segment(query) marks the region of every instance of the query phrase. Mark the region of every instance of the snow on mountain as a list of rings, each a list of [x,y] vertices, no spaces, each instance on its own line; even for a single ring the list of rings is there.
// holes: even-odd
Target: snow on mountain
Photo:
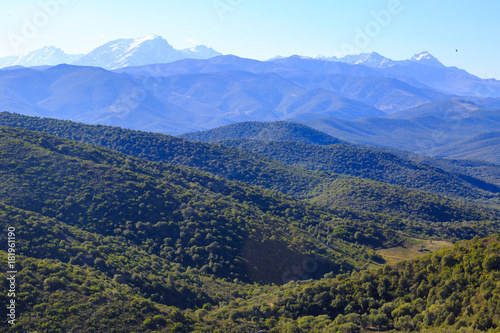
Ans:
[[[390,67],[396,65],[406,65],[410,62],[418,63],[424,65],[436,67],[440,68],[445,67],[442,63],[428,52],[426,51],[419,53],[415,54],[412,58],[408,60],[396,61],[385,57],[376,52],[367,53],[363,53],[355,55],[347,55],[341,58],[335,57],[319,57],[320,59],[325,60],[345,63],[355,65],[363,65],[374,68],[385,68]]]
[[[462,69],[455,67],[448,67],[444,65],[427,51],[423,51],[406,60],[392,60],[382,56],[375,52],[344,56],[343,58],[333,57],[316,57],[321,60],[347,64],[352,65],[363,65],[376,71],[381,77],[393,78],[397,79],[419,88],[431,88],[446,94],[460,96],[472,96],[478,98],[500,98],[500,81],[494,79],[484,80]]]
[[[134,42],[130,45],[129,50],[136,48],[142,44],[148,41],[152,41],[157,40],[158,42],[159,43],[164,44],[164,40],[166,42],[161,36],[153,35],[149,35],[151,36],[142,37],[134,40]],[[168,44],[169,46],[168,42],[165,44]]]
[[[22,56],[12,56],[0,58],[0,68],[12,66],[22,66],[27,67],[49,65],[51,66],[65,63],[70,64],[80,59],[83,55],[73,55],[67,54],[60,49],[53,46],[47,46],[38,50],[32,51]]]
[[[341,59],[340,61],[353,64],[358,64],[376,68],[382,68],[390,66],[394,64],[394,61],[390,59],[383,56],[376,52],[369,53],[364,53],[357,56],[347,56]]]
[[[198,45],[194,47],[182,50],[183,55],[184,53],[185,58],[200,59],[206,59],[222,55],[220,52],[215,51],[215,50],[204,45]]]
[[[318,57],[318,59],[337,62],[341,62],[353,65],[364,65],[369,67],[378,68],[383,68],[388,67],[394,65],[394,61],[388,58],[384,57],[376,52],[372,52],[370,53],[363,53],[355,55],[348,55],[341,58],[335,57],[336,56],[330,57]]]
[[[80,54],[74,55],[67,54],[60,49],[53,46],[49,46],[35,51],[30,52],[19,60],[20,61],[16,64],[27,67],[32,66],[54,65],[63,64],[63,63],[70,64],[84,56]]]
[[[214,50],[205,46],[197,46],[191,49],[179,50],[174,49],[162,36],[152,35],[136,39],[121,39],[109,42],[97,48],[73,64],[80,65],[101,67],[107,69],[115,69],[130,66],[139,66],[152,64],[167,63],[187,58],[205,59],[221,54]]]
[[[107,69],[115,69],[130,66],[138,66],[171,62],[187,58],[200,59],[206,59],[221,55],[221,54],[213,49],[203,45],[199,45],[192,48],[181,50],[174,49],[165,39],[160,36],[154,35],[144,37],[135,39],[120,39],[112,41],[98,47],[85,55],[72,55],[64,53],[61,49],[51,46],[30,52],[22,56],[11,56],[0,58],[0,68],[16,66],[22,66],[27,67],[48,65],[52,66],[60,64],[71,64],[84,66],[101,67]]]
[[[442,63],[428,52],[424,51],[425,52],[418,53],[413,56],[410,60],[410,61],[417,62],[421,64],[436,67],[445,67]]]
[[[95,49],[73,64],[79,65],[101,67],[107,69],[114,69],[129,66],[137,66],[156,63],[162,63],[182,59],[178,53],[166,40],[159,36],[153,35],[137,39],[120,39],[109,42]]]
[[[6,56],[8,57],[4,57],[0,58],[0,68],[15,66],[17,61],[19,61],[20,56]]]

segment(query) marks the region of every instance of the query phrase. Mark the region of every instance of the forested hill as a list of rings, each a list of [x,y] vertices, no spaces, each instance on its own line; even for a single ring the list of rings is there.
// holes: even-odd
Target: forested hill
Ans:
[[[235,139],[220,142],[224,145],[243,148],[249,151],[267,156],[288,165],[318,171],[324,171],[364,178],[415,189],[427,191],[443,195],[470,200],[476,200],[498,204],[500,196],[500,187],[496,185],[479,179],[455,172],[449,171],[433,166],[408,160],[387,152],[339,144],[327,146],[310,145],[296,142],[284,141],[266,141]]]
[[[0,325],[1,332],[62,332],[70,330],[92,332],[121,332],[133,330],[137,332],[253,332],[264,330],[274,333],[289,332],[306,333],[374,331],[477,332],[495,331],[500,325],[500,290],[498,283],[500,276],[500,235],[456,244],[454,248],[425,256],[419,259],[356,274],[341,274],[334,278],[327,277],[319,281],[293,282],[280,286],[269,286],[226,281],[199,276],[193,269],[168,271],[168,265],[146,251],[136,250],[123,252],[123,245],[113,241],[113,237],[102,238],[91,234],[84,235],[58,224],[57,238],[70,230],[73,238],[56,240],[69,248],[106,257],[100,264],[109,267],[129,264],[128,274],[116,274],[113,279],[101,271],[75,261],[65,263],[58,260],[30,258],[18,255],[17,262],[19,269],[18,324],[10,330]],[[163,305],[156,300],[166,289],[174,299],[174,291],[187,300],[199,293],[206,296],[204,305],[181,308]],[[25,227],[44,228],[50,238],[54,226],[37,215],[28,217],[20,211],[0,205],[3,219],[25,218],[28,223]],[[150,282],[155,294],[149,296],[138,295],[138,288],[132,286],[144,281]],[[39,247],[50,243],[38,234]],[[0,293],[0,301],[5,304],[8,300],[5,293]],[[1,271],[0,280],[6,282],[6,273]]]
[[[316,197],[318,201],[352,202],[346,209],[311,204],[277,192],[226,179],[188,167],[149,161],[104,148],[25,129],[0,126],[0,225],[16,229],[19,324],[11,332],[56,332],[73,331],[120,332],[133,330],[137,332],[254,332],[262,329],[271,332],[355,332],[365,328],[382,330],[448,329],[452,332],[464,328],[485,330],[499,326],[500,237],[496,236],[458,244],[453,248],[392,267],[382,266],[383,260],[374,250],[399,244],[411,234],[458,240],[498,232],[498,218],[495,211],[475,206],[460,205],[455,201],[369,180],[337,177],[315,189],[329,195]],[[64,122],[60,132],[85,133],[76,123]],[[200,144],[215,152],[239,150],[233,148]],[[146,139],[150,133],[112,131]],[[362,207],[372,212],[356,210],[365,198],[371,203]],[[108,127],[90,127],[96,131],[93,140]],[[134,146],[134,140],[125,141],[142,153],[147,146]],[[0,280],[6,284],[6,272],[0,272]],[[358,272],[370,267],[381,267],[377,270]],[[412,205],[424,199],[427,206]],[[5,304],[8,300],[3,292],[0,301]],[[193,146],[198,143],[175,139]],[[337,146],[307,145],[322,148]],[[118,137],[111,142],[121,145]],[[5,232],[0,241],[6,243]]]
[[[266,318],[259,327],[272,328],[272,332],[347,332],[380,331],[403,332],[413,331],[436,332],[497,332],[500,324],[500,236],[495,235],[484,239],[478,239],[458,244],[452,249],[444,250],[413,261],[403,262],[393,267],[388,266],[375,270],[349,276],[344,275],[339,277],[306,284],[290,283],[264,295],[260,294],[247,300],[231,303],[205,319],[225,318],[238,319],[238,322],[253,327],[254,318]]]
[[[246,122],[233,124],[205,131],[186,133],[182,137],[203,142],[218,143],[228,146],[238,147],[267,156],[273,159],[292,166],[296,166],[311,170],[332,172],[357,177],[366,178],[409,188],[418,189],[449,196],[487,201],[495,197],[492,203],[497,204],[499,191],[497,174],[500,168],[476,161],[474,168],[456,166],[465,162],[425,158],[412,158],[412,153],[401,151],[391,152],[391,149],[356,145],[338,139],[304,125],[284,121],[280,122]]]
[[[229,179],[242,181],[320,203],[326,203],[333,207],[354,209],[389,214],[393,216],[436,222],[483,220],[490,220],[492,215],[479,206],[466,207],[463,203],[427,193],[418,193],[408,188],[424,189],[429,192],[451,194],[459,190],[458,196],[464,196],[474,193],[481,198],[494,195],[476,188],[453,173],[446,173],[441,170],[409,161],[387,153],[339,144],[325,146],[311,145],[295,142],[268,142],[263,145],[259,140],[237,141],[254,145],[259,149],[274,146],[279,147],[269,155],[266,151],[256,150],[270,156],[268,157],[237,148],[191,141],[157,133],[149,133],[99,125],[86,125],[67,121],[23,116],[4,112],[0,114],[0,124],[47,132],[59,136],[102,146],[152,161],[158,161],[193,167]],[[352,176],[363,177],[395,185],[386,193],[380,189],[385,186],[376,182],[355,180]],[[323,168],[329,171],[307,170],[289,164],[299,164],[306,168]],[[289,128],[290,123],[281,123],[282,128]],[[469,238],[461,230],[459,238]],[[354,190],[362,184],[363,191]],[[430,235],[437,234],[426,227]],[[345,173],[347,177],[330,172]],[[416,198],[425,201],[423,206]],[[389,175],[389,171],[394,171],[394,176]],[[270,158],[281,159],[283,163]],[[448,236],[455,237],[454,231]],[[475,197],[470,195],[467,200]],[[253,126],[263,126],[257,123]]]
[[[187,133],[179,136],[180,137],[195,141],[208,142],[214,142],[235,139],[243,139],[267,141],[291,141],[309,144],[324,145],[328,145],[340,143],[349,144],[336,138],[307,126],[297,123],[281,121],[275,122],[242,122],[216,128],[211,130]]]
[[[484,236],[497,229],[496,224],[486,223],[499,215],[498,210],[470,204],[426,192],[419,192],[407,187],[415,187],[429,191],[448,194],[458,189],[461,197],[474,193],[485,199],[483,195],[495,196],[475,187],[450,173],[409,161],[387,153],[343,145],[321,146],[290,142],[269,142],[262,146],[258,140],[242,141],[256,144],[259,149],[269,145],[286,146],[268,157],[237,148],[191,141],[157,133],[141,132],[99,125],[86,125],[68,121],[22,116],[4,112],[0,116],[0,124],[42,131],[64,137],[99,145],[152,161],[158,161],[198,168],[216,175],[279,191],[300,198],[327,205],[342,217],[350,218],[355,214],[358,219],[376,221],[381,225],[418,236],[452,239],[469,239],[477,235]],[[317,163],[326,168],[337,168],[333,171],[370,178],[378,181],[361,180],[321,171],[313,171],[277,162],[269,157],[281,159],[286,163],[300,163],[307,168]],[[370,211],[370,216],[362,211]],[[394,171],[392,178],[389,171]],[[454,223],[457,221],[470,223]],[[384,182],[394,185],[387,186]],[[303,158],[298,157],[303,152]]]
[[[336,176],[313,172],[300,168],[291,167],[273,160],[264,156],[233,148],[192,141],[158,133],[143,132],[101,125],[88,125],[67,121],[45,118],[31,117],[5,112],[0,112],[0,125],[8,126],[44,132],[64,138],[83,142],[100,146],[148,160],[192,167],[232,180],[236,180],[293,195],[302,195],[313,189],[326,179],[336,178]]]
[[[498,186],[470,176],[405,159],[383,151],[340,144],[321,146],[299,142],[248,140],[243,139],[223,141],[224,145],[242,147],[247,151],[198,142],[193,142],[158,133],[149,133],[99,125],[89,125],[52,119],[23,116],[2,111],[0,115],[0,125],[16,127],[44,132],[66,138],[101,146],[149,160],[193,167],[233,180],[238,180],[293,195],[306,195],[325,181],[337,178],[333,173],[375,180],[414,189],[422,190],[467,200],[497,203],[500,190]],[[279,122],[277,123],[249,123],[258,133],[267,132],[266,125],[285,129],[287,133],[296,126],[292,123]],[[329,135],[315,142],[328,142]],[[302,132],[307,132],[302,125],[298,125]],[[224,130],[231,130],[236,125],[232,125]],[[304,169],[319,171],[314,173]]]
[[[311,257],[318,262],[316,277],[330,271],[348,271],[365,264],[365,250],[353,245],[356,241],[371,246],[382,246],[398,240],[398,236],[381,223],[374,223],[375,216],[339,215],[334,212],[299,201],[275,192],[219,178],[193,169],[146,161],[112,151],[67,140],[41,133],[0,126],[0,201],[7,205],[46,216],[88,232],[108,237],[118,237],[126,244],[133,245],[185,267],[189,266],[219,277],[255,281],[281,283],[286,264]],[[82,261],[95,264],[95,256]],[[355,240],[353,234],[367,235]],[[65,257],[68,261],[72,257],[66,253]],[[266,252],[266,260],[261,259]]]

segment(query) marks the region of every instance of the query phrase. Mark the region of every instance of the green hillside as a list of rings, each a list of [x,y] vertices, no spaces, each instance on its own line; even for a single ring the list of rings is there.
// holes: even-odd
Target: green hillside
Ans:
[[[427,192],[415,191],[399,186],[363,179],[345,180],[340,178],[330,183],[326,183],[317,188],[317,195],[310,201],[337,207],[343,207],[398,216],[405,218],[420,219],[428,222],[461,221],[473,220],[477,221],[500,218],[500,211],[481,206],[447,198]]]
[[[322,264],[315,274],[320,276],[330,270],[349,270],[363,263],[363,251],[345,244],[344,240],[352,239],[354,233],[372,224],[367,217],[353,218],[341,217],[326,209],[321,209],[277,193],[211,176],[192,169],[164,164],[149,162],[111,151],[35,132],[3,127],[0,131],[0,198],[5,204],[53,218],[86,231],[106,236],[121,237],[122,241],[172,261],[219,277],[280,283],[284,268],[290,263],[312,257]],[[366,241],[374,246],[381,246],[395,237],[393,231],[374,225],[375,233]],[[328,239],[318,236],[336,229],[345,231]],[[261,251],[271,251],[268,260],[260,260]],[[279,258],[288,258],[277,265],[269,264]]]
[[[355,145],[350,144],[304,125],[287,122],[244,122],[229,125],[206,131],[188,133],[181,136],[190,139],[204,142],[221,143],[225,145],[242,147],[254,152],[260,153],[287,164],[302,167],[313,170],[321,170],[371,179],[412,188],[416,188],[452,196],[469,196],[470,194],[460,194],[456,192],[460,187],[478,187],[490,192],[496,193],[500,190],[482,182],[500,185],[500,167],[491,164],[486,162],[476,161],[473,167],[459,166],[467,161],[459,160],[446,160],[427,157],[406,151],[400,151],[390,148]],[[423,164],[427,164],[425,173],[442,173],[437,167],[446,171],[453,171],[447,177],[446,183],[455,183],[454,188],[450,193],[445,192],[441,186],[430,188],[427,179],[423,179],[424,186],[412,180],[390,179],[363,167],[368,162],[382,162],[383,166],[415,178],[419,177],[422,173],[415,174],[414,170]],[[495,146],[492,141],[497,137],[491,133],[478,136],[473,143],[476,147],[488,140],[489,146],[480,150],[466,145],[453,145],[462,150],[474,150],[470,155],[483,152],[489,156],[495,158],[493,152]],[[290,141],[300,144],[282,148],[287,151],[278,151],[281,148],[259,147],[261,142]],[[306,145],[317,145],[321,146],[336,145],[335,162],[325,158],[324,149],[312,148],[308,149]],[[343,163],[360,165],[358,170],[351,170],[343,167]],[[437,111],[442,112],[449,101],[441,103]],[[463,108],[468,107],[470,103],[463,102]],[[290,155],[290,150],[299,150],[294,154]],[[407,163],[409,158],[414,163]],[[429,111],[430,107],[426,106],[425,110]],[[353,155],[358,156],[353,161]],[[470,184],[463,184],[463,180]],[[436,177],[442,178],[440,174]]]
[[[399,332],[410,331],[449,332],[497,332],[500,324],[500,288],[498,283],[500,276],[500,236],[496,235],[485,239],[479,239],[455,245],[453,249],[445,250],[411,261],[401,263],[394,267],[386,266],[377,270],[304,284],[300,283],[291,283],[248,299],[232,302],[204,319],[223,323],[226,318],[240,326],[256,329],[267,329],[271,332],[354,332],[385,331]]]
[[[330,172],[369,179],[410,188],[431,192],[447,196],[493,203],[498,204],[500,196],[500,187],[482,180],[454,172],[449,172],[436,167],[407,160],[386,152],[339,144],[328,146],[309,145],[295,142],[283,141],[267,141],[245,140],[240,139],[223,141],[222,144],[246,149],[250,151],[271,157],[276,160],[289,165],[317,171]]]
[[[99,125],[94,126],[59,120],[23,116],[2,111],[0,115],[0,125],[17,127],[44,132],[66,138],[98,145],[149,160],[193,167],[230,179],[237,180],[294,195],[303,195],[323,182],[325,178],[336,179],[331,173],[345,174],[351,176],[371,179],[392,184],[452,196],[487,199],[496,198],[500,188],[489,183],[457,172],[448,172],[442,169],[405,159],[383,151],[339,144],[320,147],[298,142],[275,141],[275,137],[268,137],[268,141],[252,140],[225,140],[223,144],[241,147],[259,153],[255,154],[219,146],[187,141],[163,134],[134,131]],[[289,130],[296,129],[295,124],[286,122],[268,123],[250,122],[223,127],[223,133],[239,136],[237,128],[243,128],[245,132],[264,132],[271,125]],[[328,172],[331,174],[309,172],[303,169]],[[216,129],[210,136],[220,139]],[[301,125],[300,129],[304,132],[307,127]],[[262,155],[270,157],[265,159]]]
[[[381,267],[383,260],[374,250],[396,246],[412,236],[455,241],[499,233],[498,210],[381,182],[290,168],[321,180],[302,193],[309,196],[309,202],[239,181],[229,180],[192,168],[150,161],[108,149],[34,131],[0,126],[0,225],[16,229],[16,250],[18,326],[0,326],[0,332],[124,332],[254,332],[262,329],[271,332],[355,332],[366,328],[382,330],[443,329],[457,330],[461,327],[482,330],[498,327],[499,322],[497,281],[499,277],[500,239],[496,236],[481,240],[477,239],[419,259],[372,271],[365,269]],[[203,154],[190,148],[203,147],[213,154],[210,163],[216,163],[215,154],[239,152],[242,164],[245,156],[254,156],[257,162],[268,161],[269,170],[287,169],[286,165],[244,150],[177,139],[169,148],[181,158],[203,164]],[[124,136],[106,142],[154,156],[159,144],[146,144],[154,134],[111,129]],[[71,122],[63,122],[63,132],[85,134],[83,129]],[[110,128],[89,126],[92,141]],[[261,179],[277,180],[260,170]],[[10,299],[2,292],[0,302],[7,304]],[[7,274],[2,270],[0,280],[6,285]],[[224,165],[227,155],[219,155],[219,164]],[[7,233],[2,233],[0,242],[7,244]],[[289,183],[294,182],[284,173],[281,179]],[[327,149],[337,146],[305,146]],[[255,166],[246,161],[249,171]]]
[[[192,167],[232,180],[236,180],[293,195],[303,195],[327,179],[337,178],[336,176],[323,173],[316,173],[300,168],[295,168],[275,161],[261,155],[251,153],[237,149],[197,142],[193,142],[164,134],[135,131],[114,127],[99,125],[88,125],[67,121],[44,118],[31,117],[5,112],[0,112],[0,125],[44,132],[64,138],[93,144],[151,161],[187,166]]]
[[[324,145],[328,145],[340,143],[347,143],[343,141],[307,126],[297,123],[282,121],[274,122],[245,122],[237,123],[205,131],[187,133],[179,136],[193,141],[210,142],[237,139],[244,139],[266,141],[291,141],[309,144]]]
[[[205,280],[203,286],[217,286],[220,291],[232,289],[226,300],[215,304],[206,303],[202,306],[186,309],[163,305],[137,295],[135,290],[123,283],[121,277],[110,278],[95,269],[53,260],[18,257],[18,266],[22,268],[16,277],[21,281],[17,298],[19,302],[18,313],[22,313],[15,328],[0,327],[5,332],[64,332],[69,331],[121,332],[125,331],[146,332],[251,332],[266,330],[272,333],[285,332],[354,332],[385,331],[474,332],[497,331],[500,324],[500,310],[497,303],[500,298],[500,235],[456,244],[453,249],[443,250],[418,259],[352,275],[345,274],[316,281],[291,282],[281,286],[270,286]],[[4,304],[9,300],[2,292],[0,299]],[[6,274],[0,271],[0,278],[5,284]],[[188,274],[184,273],[177,277],[189,279]]]
[[[490,223],[499,215],[497,211],[477,205],[471,205],[427,192],[423,193],[398,186],[386,186],[381,183],[333,174],[329,172],[308,170],[279,163],[265,156],[234,148],[189,141],[156,133],[150,133],[126,130],[114,127],[85,125],[67,121],[21,116],[5,112],[0,114],[0,123],[44,131],[57,135],[97,144],[152,161],[169,162],[194,167],[222,177],[244,181],[250,184],[281,191],[316,203],[328,205],[329,209],[342,218],[373,221],[388,228],[404,231],[412,236],[469,239],[477,235],[485,236],[497,228],[495,223]],[[273,158],[283,158],[283,152],[289,151],[291,159],[298,159],[303,151],[304,157],[301,161],[307,167],[315,163],[323,163],[325,168],[336,167],[336,171],[407,186],[419,185],[425,190],[434,189],[447,194],[450,182],[462,191],[463,181],[449,176],[441,170],[416,163],[382,152],[336,145],[323,147],[285,142],[276,142],[272,145],[281,145],[287,149],[278,152]],[[441,183],[427,183],[425,178],[420,179],[413,173],[416,167],[431,180],[440,179]],[[388,177],[392,168],[400,178]],[[332,151],[338,156],[330,167]],[[323,156],[309,154],[318,148]],[[436,225],[427,222],[446,223],[445,233],[442,225]],[[344,234],[346,238],[355,241],[352,235]],[[254,140],[250,142],[259,146],[260,142]],[[356,189],[362,183],[362,192]],[[287,127],[292,123],[283,123]]]

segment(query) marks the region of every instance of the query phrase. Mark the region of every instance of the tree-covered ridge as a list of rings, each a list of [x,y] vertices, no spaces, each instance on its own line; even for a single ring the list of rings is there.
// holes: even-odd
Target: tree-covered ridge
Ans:
[[[496,185],[500,185],[500,165],[486,161],[469,159],[453,159],[432,157],[419,154],[408,151],[401,150],[385,147],[378,147],[377,149],[391,153],[404,159],[437,167],[446,170],[470,176]],[[363,144],[358,146],[363,147]],[[370,145],[365,147],[370,148]]]
[[[237,180],[292,195],[303,195],[321,183],[336,176],[288,166],[270,159],[264,156],[233,148],[192,141],[158,133],[143,132],[101,125],[89,125],[61,120],[26,116],[4,112],[0,112],[0,125],[44,132],[64,138],[96,145],[151,161],[193,167],[232,180]]]
[[[263,141],[290,141],[308,144],[323,145],[328,145],[340,143],[376,151],[380,150],[388,152],[399,157],[419,163],[437,167],[445,170],[466,175],[477,178],[489,183],[500,185],[500,166],[489,162],[476,160],[456,160],[430,157],[407,151],[399,150],[393,148],[355,144],[351,144],[347,142],[333,137],[325,133],[301,124],[290,122],[278,121],[280,122],[246,122],[233,124],[205,131],[187,133],[180,136],[191,140],[214,143],[228,140],[241,139]]]
[[[357,332],[382,331],[465,332],[497,332],[500,326],[500,236],[494,235],[487,238],[458,243],[454,247],[410,261],[369,271],[330,277],[317,281],[291,282],[281,286],[265,286],[256,284],[232,283],[233,294],[225,301],[182,310],[160,304],[140,296],[119,278],[111,278],[91,267],[65,263],[55,260],[18,257],[19,272],[17,276],[20,282],[18,295],[20,316],[18,325],[10,329],[3,327],[2,331],[15,332],[39,331],[48,333],[69,331],[121,332],[126,331],[147,332],[253,332],[264,330],[272,333],[285,332]],[[4,304],[8,299],[2,292],[0,299]],[[0,271],[0,280],[5,281],[5,273]]]
[[[266,122],[249,121],[227,125],[210,130],[197,132],[187,133],[179,136],[191,140],[205,142],[215,142],[236,139],[242,139],[266,141],[290,141],[308,144],[323,145],[328,145],[347,142],[338,139],[310,127],[297,123],[284,121]]]
[[[326,203],[336,215],[349,220],[367,221],[415,236],[424,237],[438,237],[450,239],[469,239],[475,236],[483,237],[497,231],[497,223],[493,222],[496,214],[493,210],[476,205],[472,206],[436,195],[430,195],[392,186],[388,192],[383,191],[385,185],[370,181],[360,181],[353,178],[321,171],[311,171],[282,164],[264,156],[236,148],[193,142],[161,134],[133,131],[112,127],[98,125],[94,126],[65,121],[24,116],[3,112],[0,116],[0,122],[47,132],[60,136],[97,144],[152,161],[170,162],[194,167],[230,179],[242,180],[248,183],[276,190],[318,203]],[[354,233],[349,234],[345,227],[337,229],[336,236],[342,235],[345,240],[355,242]],[[370,175],[383,176],[388,174],[368,167],[363,170]],[[409,170],[389,160],[403,174]],[[367,159],[374,156],[369,150],[363,150]],[[336,165],[343,168],[343,161],[337,160]],[[357,160],[351,161],[347,159],[346,163],[353,164]],[[356,189],[362,183],[362,192]],[[306,150],[304,159],[310,158]],[[427,222],[437,222],[446,224],[432,224]],[[361,211],[369,211],[374,214],[368,214]],[[282,141],[274,144],[287,144]],[[324,146],[325,149],[337,146]],[[305,149],[309,149],[309,145],[304,145]],[[375,202],[367,200],[377,198]],[[349,172],[342,168],[341,172]],[[373,231],[366,234],[373,235]]]
[[[387,266],[375,270],[354,274],[350,277],[345,275],[306,284],[293,282],[249,299],[235,301],[209,315],[205,320],[224,322],[226,318],[240,326],[256,329],[266,329],[272,332],[365,332],[369,329],[383,331],[480,332],[498,332],[500,325],[500,236],[495,235],[490,237],[457,244],[453,249],[444,250],[412,261],[402,262],[393,267]]]
[[[352,187],[357,181],[347,185],[353,180],[330,172],[306,170],[277,162],[265,156],[234,148],[189,141],[157,133],[140,132],[99,125],[94,126],[59,120],[23,116],[3,111],[0,115],[0,124],[40,131],[59,136],[102,146],[152,161],[157,161],[194,167],[228,179],[239,180],[266,188],[276,190],[302,198],[314,199],[318,196],[325,202],[325,188],[329,194],[334,183]],[[427,189],[437,187],[434,192],[443,192],[448,190],[448,186],[444,189],[437,184],[427,184],[425,179],[417,179],[413,171],[417,165],[434,178],[441,179],[449,175],[441,170],[394,157],[393,155],[380,152],[376,153],[369,149],[350,151],[347,155],[342,149],[352,149],[341,145],[334,150],[338,156],[333,165],[328,164],[322,167],[329,169],[334,168],[340,172],[405,186],[419,186]],[[327,149],[322,159],[311,153],[317,148],[306,145],[296,146],[287,146],[288,151],[298,148],[300,152],[291,152],[293,158],[297,158],[297,154],[304,152],[301,163],[308,167],[316,167],[315,163],[323,163],[325,158],[331,158],[331,151]],[[410,179],[395,179],[388,174],[385,164],[398,172],[399,178],[409,175]],[[444,179],[446,184],[450,183],[457,187],[462,186],[463,181],[456,178],[455,172],[452,179]],[[269,127],[281,125],[285,128],[297,125],[293,123],[280,122],[269,123]],[[247,123],[261,130],[264,123],[253,123]],[[270,155],[271,158],[282,158],[283,150],[275,156]],[[427,200],[442,200],[442,198],[428,196]],[[356,171],[346,168],[358,163]],[[363,153],[361,158],[352,157],[358,152]],[[356,208],[372,210],[371,208],[357,205]],[[373,163],[381,164],[378,169],[374,168]],[[293,159],[284,162],[295,163],[298,161]],[[283,142],[276,142],[275,145],[287,145]],[[253,141],[258,148],[261,141]],[[378,159],[381,161],[369,162],[372,158]],[[471,216],[465,219],[477,219]],[[346,207],[342,203],[338,207]],[[418,214],[415,218],[422,219]],[[398,215],[398,210],[392,213]],[[334,149],[329,146],[324,148]],[[377,188],[374,192],[380,192]]]
[[[488,207],[452,199],[428,192],[411,190],[407,188],[366,179],[347,179],[339,178],[328,183],[324,183],[315,189],[315,194],[310,201],[335,207],[342,207],[385,214],[429,222],[451,222],[493,220],[500,218],[500,210]]]
[[[358,242],[373,246],[383,246],[399,239],[383,222],[384,217],[366,213],[336,211],[311,205],[277,193],[222,179],[191,169],[159,163],[149,162],[118,153],[37,132],[1,127],[0,132],[0,198],[5,204],[37,213],[103,236],[116,236],[131,245],[143,246],[153,253],[185,266],[190,266],[220,277],[280,282],[289,262],[314,258],[320,265],[315,274],[320,276],[330,270],[349,270],[364,263],[364,251],[343,242]],[[372,231],[367,238],[355,240],[353,235],[358,231],[364,234],[366,227]],[[269,262],[260,258],[267,250]],[[274,260],[280,260],[280,265],[270,264]]]
[[[176,307],[169,307],[155,303],[149,299],[135,295],[133,289],[107,276],[101,272],[92,268],[63,263],[57,260],[28,258],[23,256],[16,257],[19,270],[16,275],[17,287],[15,325],[6,324],[4,319],[0,325],[0,332],[42,332],[46,333],[79,332],[151,332],[155,331],[170,332],[188,332],[192,329],[194,320]],[[7,305],[10,300],[5,293],[0,293],[0,302]],[[7,285],[7,275],[2,271],[0,277],[1,285]],[[2,257],[6,257],[6,252],[0,251]]]
[[[407,160],[386,152],[339,144],[328,146],[318,146],[286,141],[263,141],[236,139],[220,142],[225,145],[243,148],[256,153],[271,157],[276,160],[289,165],[317,171],[331,172],[369,179],[410,188],[431,192],[448,196],[494,203],[498,203],[500,196],[500,187],[459,173],[449,172],[439,168]]]

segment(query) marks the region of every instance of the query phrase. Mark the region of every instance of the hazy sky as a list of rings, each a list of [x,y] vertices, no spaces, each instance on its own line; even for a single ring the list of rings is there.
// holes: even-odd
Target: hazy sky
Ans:
[[[223,53],[264,60],[278,55],[285,56],[296,54],[311,56],[322,55],[326,56],[341,55],[346,52],[376,52],[396,60],[409,58],[417,52],[428,51],[448,66],[457,66],[479,76],[500,78],[500,45],[499,41],[500,25],[500,1],[494,0],[310,0],[123,0],[0,0],[0,57],[23,53],[50,45],[56,46],[68,53],[86,53],[98,46],[117,38],[134,38],[154,34],[161,35],[176,48],[184,48],[199,44],[205,44]]]

